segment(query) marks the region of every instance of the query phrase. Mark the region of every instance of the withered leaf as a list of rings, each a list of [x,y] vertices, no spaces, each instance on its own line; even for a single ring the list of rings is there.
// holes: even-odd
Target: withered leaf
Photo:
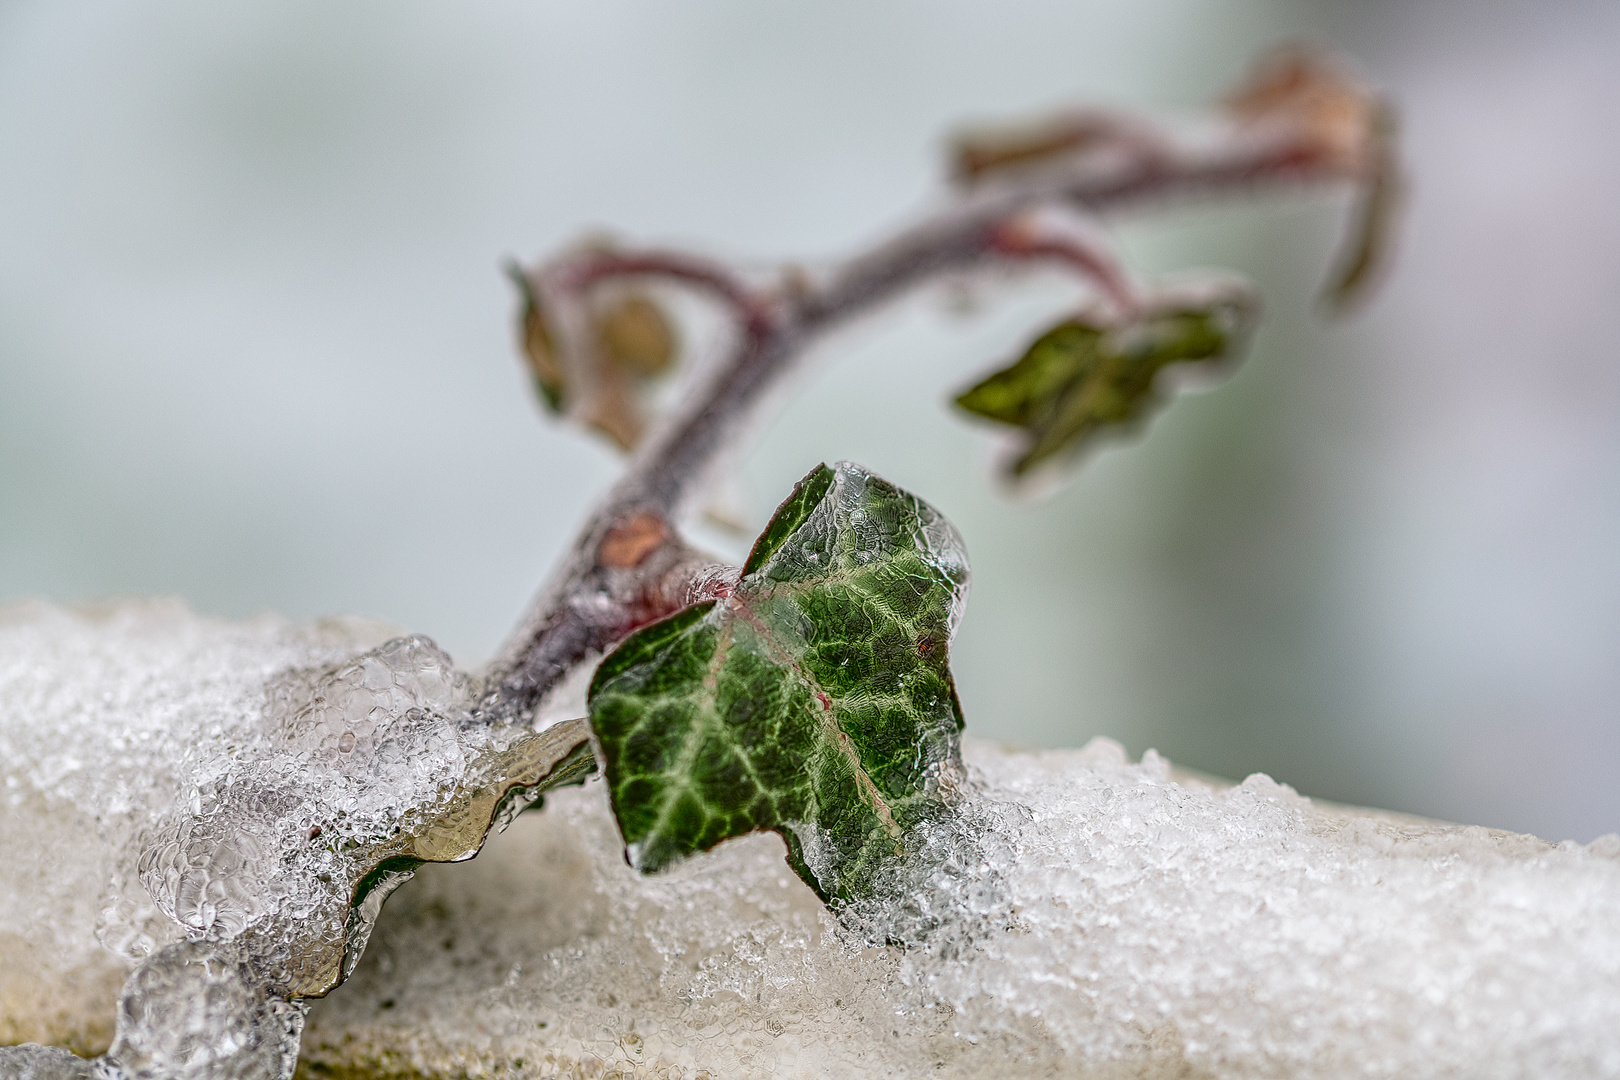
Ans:
[[[675,331],[661,307],[647,296],[633,293],[612,300],[601,307],[595,321],[596,334],[608,360],[636,375],[653,376],[663,373],[671,366],[677,349]]]
[[[519,318],[520,346],[533,380],[538,395],[552,413],[562,414],[565,403],[565,375],[556,346],[556,342],[534,284],[520,265],[510,261],[505,268],[508,275],[518,289],[521,303]]]

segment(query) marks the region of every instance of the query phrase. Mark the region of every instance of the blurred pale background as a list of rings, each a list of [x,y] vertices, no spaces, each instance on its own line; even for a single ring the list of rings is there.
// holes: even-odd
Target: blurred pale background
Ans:
[[[1120,230],[1139,271],[1217,264],[1248,272],[1264,290],[1269,316],[1248,363],[1220,390],[1178,401],[1141,442],[1111,446],[1048,502],[1010,503],[989,484],[987,441],[944,409],[945,393],[1009,353],[1071,296],[1051,281],[995,289],[972,318],[927,295],[827,344],[801,395],[761,438],[742,475],[755,525],[814,461],[854,458],[936,502],[966,533],[977,579],[954,661],[972,732],[1022,744],[1075,745],[1098,733],[1228,777],[1264,770],[1310,794],[1582,840],[1620,827],[1620,12],[1614,3],[942,2],[437,3],[10,0],[0,4],[0,599],[177,592],[208,613],[371,613],[434,636],[469,663],[489,655],[617,465],[605,447],[540,420],[512,349],[504,255],[540,255],[593,225],[754,261],[833,256],[906,219],[939,190],[941,136],[954,125],[1081,100],[1189,108],[1235,78],[1257,49],[1303,33],[1343,49],[1400,102],[1414,187],[1398,267],[1362,318],[1328,327],[1311,314],[1339,211],[1312,199],[1174,214]]]

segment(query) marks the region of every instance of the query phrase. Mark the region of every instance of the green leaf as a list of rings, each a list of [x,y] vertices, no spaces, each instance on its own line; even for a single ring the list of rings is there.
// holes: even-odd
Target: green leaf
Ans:
[[[986,378],[956,398],[957,405],[971,413],[1024,429],[1029,437],[1010,469],[1017,476],[1053,456],[1078,450],[1100,432],[1136,421],[1161,402],[1154,385],[1161,369],[1175,363],[1216,360],[1226,355],[1246,319],[1246,303],[1234,298],[1199,307],[1190,306],[1159,310],[1125,326],[1109,327],[1078,320],[1065,321],[1038,337],[1015,364]]]
[[[959,777],[962,718],[946,652],[967,595],[966,555],[955,529],[932,507],[855,465],[841,463],[834,470],[821,465],[800,482],[760,536],[730,594],[686,609],[629,636],[599,667],[589,693],[590,719],[601,749],[610,795],[632,865],[648,873],[746,832],[769,830],[784,836],[794,870],[829,903],[861,896],[883,864],[903,854],[909,829],[940,812]]]

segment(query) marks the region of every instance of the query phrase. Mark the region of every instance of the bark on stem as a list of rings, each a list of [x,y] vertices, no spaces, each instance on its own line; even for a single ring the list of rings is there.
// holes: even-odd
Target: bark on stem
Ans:
[[[724,571],[683,544],[672,524],[710,468],[776,384],[822,336],[934,279],[1009,260],[1054,262],[1083,276],[1125,311],[1135,298],[1107,249],[1067,237],[1059,243],[1030,232],[1028,224],[1039,211],[1103,214],[1176,197],[1224,197],[1274,187],[1367,181],[1367,168],[1324,149],[1319,133],[1305,125],[1227,126],[1192,137],[1166,134],[1159,143],[1117,145],[991,178],[943,208],[822,277],[771,296],[748,288],[723,269],[682,254],[585,252],[539,273],[555,287],[574,291],[615,276],[657,276],[697,285],[722,298],[737,315],[738,337],[730,355],[645,439],[490,668],[485,710],[490,719],[515,720],[528,716],[572,671],[638,627],[723,586]],[[610,538],[635,522],[656,522],[658,538],[631,561],[603,557]]]

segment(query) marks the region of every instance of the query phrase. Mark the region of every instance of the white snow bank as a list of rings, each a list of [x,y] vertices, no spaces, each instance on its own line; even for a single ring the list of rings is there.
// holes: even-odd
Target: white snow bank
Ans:
[[[369,620],[335,619],[300,628],[273,616],[235,623],[199,616],[176,600],[138,600],[76,610],[36,601],[0,607],[0,1044],[33,1041],[61,1043],[84,1053],[103,1051],[112,1037],[117,989],[138,960],[182,937],[180,927],[162,915],[137,878],[141,842],[176,806],[181,780],[210,747],[246,738],[264,712],[267,683],[280,671],[332,663],[392,636],[390,628]]]
[[[897,899],[832,918],[786,866],[774,835],[735,840],[660,877],[640,878],[626,867],[600,784],[556,792],[469,865],[426,867],[390,901],[354,979],[312,1009],[304,1035],[305,1065],[400,1075],[740,1077],[986,1076],[1611,1076],[1620,1074],[1620,837],[1581,846],[1315,804],[1260,775],[1228,790],[1176,775],[1156,754],[1131,765],[1116,745],[1100,739],[1083,750],[1019,754],[969,742],[966,756],[977,785],[952,824],[925,837],[893,883]],[[269,618],[239,625],[201,618],[172,603],[137,603],[88,614],[35,604],[0,610],[0,1042],[46,1041],[95,1052],[110,1038],[117,986],[138,958],[182,937],[146,894],[134,869],[140,838],[161,827],[200,748],[265,722],[268,689],[285,670],[336,663],[387,636],[381,627],[344,621],[301,630]],[[55,1058],[0,1053],[0,1074],[25,1067],[66,1076]]]
[[[680,1077],[1080,1076],[1479,1077],[1615,1076],[1620,1070],[1620,837],[1583,846],[1320,806],[1259,775],[1227,791],[1177,781],[1161,758],[1130,765],[1117,744],[1098,739],[1083,750],[1020,754],[970,742],[966,758],[983,786],[970,812],[981,857],[932,873],[906,909],[869,912],[911,947],[863,948],[786,868],[776,836],[740,839],[655,879],[625,867],[600,783],[552,795],[467,867],[429,867],[390,902],[354,981],[311,1011],[303,1043],[306,1061],[452,1075],[564,1076],[610,1074]]]

